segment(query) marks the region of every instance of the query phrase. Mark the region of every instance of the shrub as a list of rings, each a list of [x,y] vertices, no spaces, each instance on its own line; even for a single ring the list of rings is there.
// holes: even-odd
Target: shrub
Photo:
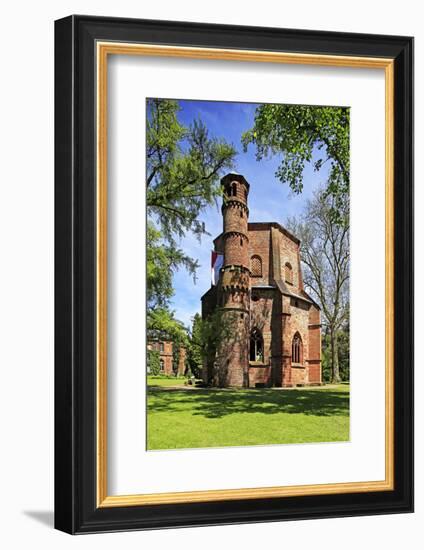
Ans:
[[[153,350],[148,350],[147,353],[147,370],[148,374],[153,375],[159,375],[160,373],[160,355],[159,351]]]

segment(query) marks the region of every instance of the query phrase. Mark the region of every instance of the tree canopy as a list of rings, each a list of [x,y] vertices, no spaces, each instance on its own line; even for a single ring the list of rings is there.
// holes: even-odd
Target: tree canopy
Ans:
[[[194,120],[189,127],[183,126],[178,120],[179,105],[177,101],[156,99],[149,99],[147,105],[147,173],[146,177],[148,214],[155,217],[161,230],[163,238],[174,244],[176,237],[183,237],[188,230],[200,235],[205,232],[205,228],[198,218],[200,212],[206,207],[212,204],[220,193],[219,179],[223,171],[232,167],[236,152],[233,146],[224,140],[209,136],[208,130],[200,119]]]
[[[283,183],[287,183],[294,193],[301,193],[304,185],[303,178],[305,165],[313,160],[314,171],[319,171],[326,163],[330,164],[325,194],[333,198],[331,216],[333,221],[340,221],[344,202],[348,201],[350,178],[350,145],[349,132],[350,112],[348,107],[327,107],[296,105],[263,104],[257,108],[253,127],[242,135],[242,141],[245,151],[250,143],[256,145],[256,155],[257,161],[272,155],[282,155],[281,161],[275,175]]]
[[[198,265],[197,261],[185,254],[178,246],[179,239],[191,232],[199,237],[206,232],[206,228],[199,218],[200,213],[208,206],[213,204],[221,192],[219,182],[223,171],[231,168],[236,152],[233,146],[221,139],[210,137],[207,129],[201,120],[195,120],[187,127],[181,124],[178,118],[180,107],[178,101],[157,99],[147,99],[146,164],[147,240],[147,328],[150,335],[160,334],[174,339],[183,337],[181,331],[184,327],[175,319],[170,307],[170,301],[174,293],[173,284],[173,273],[180,268],[186,269],[194,278]]]
[[[147,249],[146,253],[147,265],[147,300],[149,309],[167,306],[174,293],[172,277],[174,271],[183,265],[193,276],[197,266],[197,262],[188,257],[179,249],[166,243],[162,236],[161,232],[155,227],[151,221],[147,222]]]
[[[200,378],[203,364],[203,339],[202,328],[203,322],[199,313],[196,313],[193,318],[190,339],[188,349],[188,361],[191,372],[196,378]]]

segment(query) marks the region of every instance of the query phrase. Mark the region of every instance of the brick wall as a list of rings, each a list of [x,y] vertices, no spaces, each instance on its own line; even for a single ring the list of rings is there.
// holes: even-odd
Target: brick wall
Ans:
[[[172,355],[170,356],[165,355],[161,354],[160,356],[160,360],[164,361],[163,362],[164,367],[162,372],[167,375],[169,375],[169,376],[173,374],[173,359]]]
[[[236,201],[229,201],[226,205],[223,210],[224,226],[224,232],[238,231],[247,234],[247,229],[248,219],[247,212],[244,206]]]
[[[320,310],[314,305],[312,305],[309,311],[309,354],[308,358],[309,372],[309,383],[322,383],[321,364],[321,325]]]
[[[249,266],[250,264],[250,260],[253,255],[258,255],[262,261],[262,277],[251,277],[251,285],[270,285],[270,278],[272,271],[270,265],[270,229],[265,227],[262,228],[253,230],[249,228],[249,248],[248,252],[249,258]]]
[[[173,374],[173,345],[172,341],[155,341],[149,343],[148,346],[151,350],[158,351],[159,353],[159,359],[164,367],[160,370],[162,374],[171,375]]]
[[[280,363],[282,367],[280,376],[278,367],[275,369],[276,375],[275,385],[282,383],[283,386],[290,386],[298,384],[307,384],[309,380],[308,364],[306,360],[309,352],[309,309],[310,305],[306,302],[282,295],[281,352]],[[302,342],[301,349],[301,356],[299,364],[292,364],[292,347],[293,339],[296,334],[299,334]]]
[[[313,328],[309,328],[309,352],[307,357],[309,361],[316,360],[320,360],[321,354],[321,331],[318,325]]]
[[[225,265],[239,265],[249,267],[248,242],[247,237],[241,234],[237,233],[228,233],[224,235],[224,260]]]
[[[272,385],[272,372],[270,366],[250,366],[249,371],[249,387],[254,388],[258,384],[268,386]]]
[[[280,231],[280,244],[280,257],[281,273],[279,277],[289,285],[290,290],[296,293],[299,293],[303,287],[302,280],[300,273],[299,254],[299,245]],[[292,269],[293,284],[287,283],[285,273],[285,265],[287,262],[291,265]]]
[[[296,365],[294,367],[292,363],[291,374],[291,382],[293,386],[300,385],[304,385],[309,383],[308,368],[308,367],[304,365],[300,366]]]
[[[312,384],[319,384],[322,382],[321,373],[321,363],[322,362],[319,361],[315,362],[310,362],[308,367],[309,369],[309,383]]]
[[[237,386],[241,387],[247,385],[249,341],[249,317],[244,313],[228,309],[223,311],[221,330],[222,330],[221,341],[217,354],[216,366],[214,380],[214,385],[223,387],[228,386]]]
[[[263,364],[271,364],[271,360],[272,352],[271,348],[272,336],[272,330],[271,325],[273,302],[275,291],[253,289],[252,292],[250,304],[250,330],[257,329],[261,332],[263,338],[264,350]]]

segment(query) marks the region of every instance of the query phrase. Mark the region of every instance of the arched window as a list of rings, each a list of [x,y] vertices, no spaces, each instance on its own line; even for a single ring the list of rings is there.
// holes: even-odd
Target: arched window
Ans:
[[[231,191],[230,195],[232,196],[236,196],[237,194],[237,184],[236,182],[232,182],[231,187]]]
[[[164,371],[164,363],[163,359],[160,359],[160,371]]]
[[[159,351],[163,353],[164,351],[164,344],[165,343],[161,342],[159,344]]]
[[[290,284],[293,284],[293,272],[291,264],[288,262],[286,262],[285,267],[285,281]]]
[[[302,363],[302,341],[300,336],[297,332],[293,338],[292,345],[292,363],[294,363],[298,364]]]
[[[261,257],[257,255],[253,255],[251,258],[251,270],[252,276],[257,277],[261,277],[262,275],[262,262]]]
[[[250,362],[263,362],[264,358],[263,345],[263,340],[261,332],[256,328],[252,330],[250,338]]]

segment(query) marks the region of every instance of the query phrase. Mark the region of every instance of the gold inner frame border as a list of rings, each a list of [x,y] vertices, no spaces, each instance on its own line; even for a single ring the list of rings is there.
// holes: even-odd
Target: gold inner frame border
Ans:
[[[97,158],[96,162],[97,170],[96,182],[97,194],[96,222],[97,240],[96,269],[97,275],[97,324],[96,347],[97,411],[96,433],[97,507],[113,507],[202,502],[315,495],[357,493],[394,490],[394,237],[394,59],[380,58],[311,54],[161,45],[97,41],[96,46],[97,78],[96,98],[97,102]],[[385,73],[385,302],[385,480],[373,481],[232,489],[121,495],[109,496],[107,492],[107,64],[109,55],[128,55],[257,62],[359,68],[383,69]]]

